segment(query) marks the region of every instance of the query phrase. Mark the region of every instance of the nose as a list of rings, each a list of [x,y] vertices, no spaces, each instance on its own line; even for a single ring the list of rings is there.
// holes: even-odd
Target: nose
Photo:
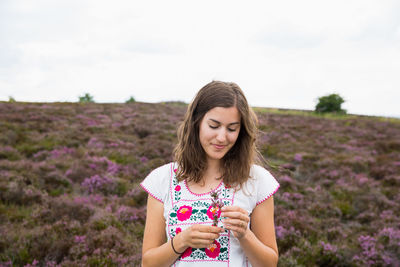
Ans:
[[[216,138],[216,140],[220,143],[225,143],[227,138],[226,135],[226,131],[222,126],[221,128],[218,132]]]

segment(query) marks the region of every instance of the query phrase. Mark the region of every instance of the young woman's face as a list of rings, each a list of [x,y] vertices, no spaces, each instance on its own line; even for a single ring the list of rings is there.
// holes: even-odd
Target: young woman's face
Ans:
[[[207,155],[207,158],[213,160],[220,160],[234,145],[238,137],[240,129],[240,115],[236,107],[225,108],[221,107],[215,107],[207,112],[204,116],[200,124],[199,131],[199,138],[202,146]]]

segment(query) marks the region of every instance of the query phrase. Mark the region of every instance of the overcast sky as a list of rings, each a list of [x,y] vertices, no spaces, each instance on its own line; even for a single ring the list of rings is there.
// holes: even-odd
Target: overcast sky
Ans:
[[[75,101],[85,93],[90,93],[96,102],[125,102],[131,95],[138,101],[148,102],[171,101],[176,100],[189,102],[201,87],[212,80],[234,81],[243,89],[251,105],[256,106],[303,109],[314,109],[318,97],[332,93],[339,93],[346,101],[343,106],[349,113],[400,117],[400,1],[392,0],[281,1],[187,1],[164,1],[14,0],[0,0],[0,100],[8,101],[10,95],[18,101],[52,102],[57,101]]]

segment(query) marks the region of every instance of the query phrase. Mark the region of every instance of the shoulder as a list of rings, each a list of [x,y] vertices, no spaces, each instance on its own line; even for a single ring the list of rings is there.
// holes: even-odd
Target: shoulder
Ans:
[[[148,180],[154,182],[152,183],[157,183],[158,186],[164,186],[164,183],[170,180],[170,179],[173,175],[174,170],[176,165],[174,162],[169,162],[154,169],[146,176],[144,180]]]
[[[250,169],[250,179],[256,179],[254,180],[261,179],[271,179],[275,180],[275,179],[271,173],[268,170],[261,166],[256,164],[253,164]]]
[[[172,177],[172,173],[174,168],[174,162],[169,163],[165,164],[154,169],[148,174],[140,184],[142,188],[155,198],[164,203],[168,194],[168,191],[170,183],[170,177]]]
[[[272,174],[265,168],[259,165],[253,164],[250,169],[249,177],[247,181],[243,185],[243,186],[240,190],[236,191],[235,198],[235,203],[245,209],[250,213],[252,212],[255,207],[263,202],[269,198],[277,191],[279,187],[278,183]]]
[[[280,186],[276,179],[275,178],[268,170],[261,166],[257,165],[254,164],[251,168],[250,175],[250,179],[248,180],[252,180],[252,183],[255,188],[254,187],[257,197],[257,205],[261,203],[270,197],[278,190]]]
[[[170,174],[174,167],[175,163],[174,162],[170,162],[156,168],[151,171],[149,175],[166,175]]]

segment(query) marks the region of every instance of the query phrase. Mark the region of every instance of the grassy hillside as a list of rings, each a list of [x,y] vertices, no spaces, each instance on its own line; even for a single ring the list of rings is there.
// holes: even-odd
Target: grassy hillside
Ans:
[[[172,160],[171,152],[176,141],[176,127],[183,118],[186,106],[178,103],[155,104],[139,103],[126,104],[30,103],[3,103],[0,107],[0,266],[122,266],[139,264],[144,223],[146,194],[138,187],[139,182],[154,168]],[[256,108],[260,123],[259,149],[269,163],[269,168],[282,186],[275,196],[275,211],[276,231],[280,253],[280,266],[400,266],[400,120],[360,116],[322,117],[305,112],[293,112]]]

